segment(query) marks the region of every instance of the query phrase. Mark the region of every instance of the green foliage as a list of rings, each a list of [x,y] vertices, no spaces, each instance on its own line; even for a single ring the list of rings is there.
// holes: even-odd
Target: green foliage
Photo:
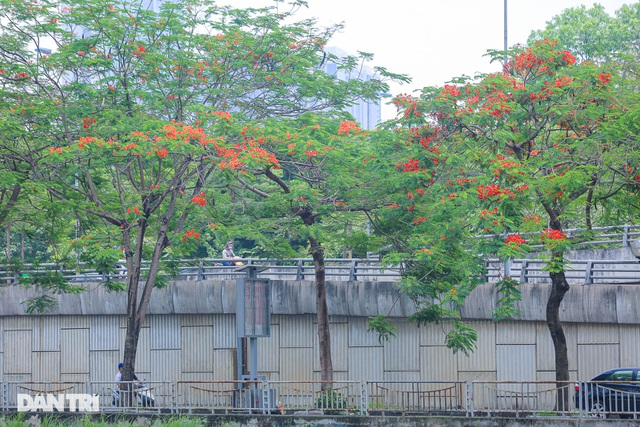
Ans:
[[[518,281],[510,277],[504,277],[495,284],[500,297],[496,304],[496,308],[492,309],[493,317],[494,322],[513,318],[513,316],[520,314],[520,310],[515,308],[515,304],[521,300],[521,294]]]
[[[467,355],[467,356],[474,351],[477,347],[476,343],[478,338],[477,333],[474,329],[461,322],[456,321],[452,323],[453,328],[446,332],[445,337],[445,345],[452,350],[454,354],[460,351]]]
[[[395,338],[397,329],[391,322],[382,315],[375,316],[370,316],[368,320],[367,331],[370,332],[376,332],[378,335],[378,339],[381,345],[386,341],[389,341],[392,337]]]
[[[328,389],[323,391],[321,395],[317,398],[315,404],[317,408],[324,410],[325,413],[330,415],[333,414],[340,414],[344,412],[347,408],[347,400],[345,396],[341,393],[332,389]]]

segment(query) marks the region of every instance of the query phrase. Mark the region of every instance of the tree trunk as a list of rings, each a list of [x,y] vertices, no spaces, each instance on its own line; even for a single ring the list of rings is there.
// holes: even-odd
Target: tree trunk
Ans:
[[[558,411],[567,411],[571,409],[569,406],[569,389],[568,385],[569,377],[569,370],[566,338],[559,317],[559,311],[560,305],[565,295],[568,291],[570,287],[565,276],[565,272],[551,272],[550,276],[552,283],[551,293],[549,297],[546,309],[546,319],[548,328],[550,332],[555,352],[555,366],[557,386],[559,390],[556,403]],[[553,253],[552,257],[562,257],[562,254]]]
[[[328,309],[327,304],[326,278],[324,260],[324,251],[319,242],[309,236],[311,252],[314,262],[315,271],[316,293],[318,333],[320,360],[321,378],[323,390],[327,390],[333,388],[333,371],[331,353],[331,346]]]

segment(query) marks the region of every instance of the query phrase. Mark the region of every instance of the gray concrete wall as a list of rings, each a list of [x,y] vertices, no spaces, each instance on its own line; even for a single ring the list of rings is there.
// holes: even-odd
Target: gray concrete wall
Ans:
[[[463,315],[479,333],[478,347],[472,355],[454,354],[444,345],[445,324],[417,327],[405,318],[416,310],[414,304],[399,294],[391,283],[329,282],[329,310],[331,315],[332,353],[336,380],[550,380],[554,378],[553,346],[543,317],[550,287],[543,285],[522,285],[523,301],[519,304],[522,314],[512,321],[491,322],[489,311],[497,299],[493,286],[483,286],[474,291],[463,309]],[[126,328],[125,295],[108,293],[97,285],[78,296],[60,296],[58,311],[46,316],[27,316],[20,302],[29,295],[26,290],[13,286],[0,288],[0,381],[111,381],[116,372],[115,367],[122,356]],[[149,380],[229,380],[235,376],[235,281],[217,282],[181,282],[155,291],[148,316],[141,332],[136,371]],[[617,366],[640,366],[640,327],[639,322],[640,286],[573,286],[560,309],[569,346],[571,379],[587,379],[606,369]],[[313,282],[273,281],[271,338],[259,338],[258,370],[272,380],[315,380],[320,379]],[[398,329],[396,339],[380,343],[376,334],[367,331],[367,317],[379,314],[389,315]]]

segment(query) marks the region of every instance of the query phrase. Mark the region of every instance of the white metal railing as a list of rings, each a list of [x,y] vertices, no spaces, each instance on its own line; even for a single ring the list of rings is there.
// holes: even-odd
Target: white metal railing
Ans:
[[[86,393],[99,398],[101,412],[219,414],[226,413],[357,415],[439,415],[477,417],[522,417],[531,418],[548,417],[605,418],[609,417],[640,418],[640,386],[637,382],[613,381],[602,382],[508,381],[333,381],[329,389],[323,381],[160,381],[148,382],[141,388],[127,388],[137,383],[124,383],[119,387],[113,382],[2,382],[2,412],[11,412],[17,409],[18,394],[37,396]]]
[[[640,263],[633,260],[595,260],[573,260],[569,265],[566,274],[570,284],[621,283],[640,283]],[[126,270],[122,260],[110,274],[103,274],[89,268],[83,263],[79,263],[73,268],[64,268],[58,264],[46,263],[37,265],[27,264],[18,270],[9,265],[0,265],[0,284],[18,284],[21,276],[59,272],[65,279],[78,284],[111,280],[122,282],[126,280]],[[384,266],[376,259],[328,258],[325,262],[326,279],[332,281],[398,281],[401,277],[401,266]],[[258,265],[266,268],[259,273],[260,277],[283,280],[314,280],[315,272],[313,258],[272,259],[250,258],[241,258],[234,260],[247,265]],[[543,269],[545,262],[539,259],[512,259],[505,263],[495,259],[488,259],[485,264],[487,281],[494,282],[505,276],[518,278],[521,283],[542,283],[550,281],[548,275]],[[640,238],[640,226],[626,225],[625,226],[607,227],[593,229],[588,239],[584,238],[586,230],[566,230],[566,234],[577,242],[575,248],[608,247],[628,247],[632,240]],[[175,278],[179,280],[233,279],[247,274],[234,266],[226,266],[223,259],[199,259],[197,260],[180,260],[175,262],[178,272]],[[149,262],[143,262],[142,268],[143,276],[148,270]],[[502,236],[492,235],[485,238]]]

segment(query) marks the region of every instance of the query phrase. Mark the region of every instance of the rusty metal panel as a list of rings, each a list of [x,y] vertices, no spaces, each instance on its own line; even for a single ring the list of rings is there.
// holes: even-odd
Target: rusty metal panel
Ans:
[[[32,330],[34,317],[30,316],[10,316],[4,318],[4,331],[15,330]]]
[[[497,381],[536,381],[536,350],[535,345],[527,345],[515,344],[513,345],[498,345],[496,349]]]
[[[89,328],[85,329],[62,329],[60,335],[61,369],[61,374],[82,374],[89,373]]]
[[[349,380],[362,381],[376,379],[380,379],[384,377],[384,364],[383,362],[384,356],[382,347],[362,347],[349,347]]]
[[[151,372],[154,373],[154,378],[162,378],[163,381],[179,381],[181,378],[181,350],[159,350],[151,349]]]
[[[302,381],[311,380],[313,377],[313,365],[312,361],[313,353],[313,348],[280,348],[280,380],[297,380]]]
[[[60,316],[60,325],[62,329],[85,329],[90,327],[89,322],[90,316]]]
[[[416,380],[436,381],[453,380],[457,380],[457,367],[459,358],[457,354],[453,354],[452,350],[444,346],[425,346],[419,348],[419,364],[420,376]]]
[[[312,348],[314,341],[314,334],[317,335],[314,320],[315,316],[311,315],[300,315],[296,316],[280,316],[280,345],[284,348],[288,347],[303,348],[305,347]]]
[[[4,330],[4,372],[14,374],[26,374],[32,372],[32,332],[29,330]]]
[[[261,338],[257,339],[258,351],[258,371],[263,372],[278,372],[280,365],[279,361],[280,349],[280,332],[281,326],[271,324],[270,337]]]
[[[119,339],[120,325],[118,316],[91,316],[90,323],[90,351],[97,350],[117,350],[119,345]]]
[[[381,344],[378,340],[378,335],[375,333],[367,331],[367,323],[368,319],[360,317],[357,318],[353,317],[349,323],[349,346],[352,347],[358,346],[375,347],[381,346]]]
[[[620,352],[621,356],[620,365],[621,367],[640,366],[640,325],[620,325]]]
[[[536,344],[536,333],[535,324],[531,322],[522,322],[511,321],[507,322],[498,323],[496,329],[496,344]]]
[[[396,320],[393,325],[397,328],[396,337],[391,337],[389,341],[384,341],[384,371],[416,371],[420,370],[420,357],[421,349],[415,335],[417,331],[415,324],[410,324],[405,321]]]
[[[470,326],[476,330],[478,334],[477,345],[476,349],[466,357],[460,357],[458,360],[459,371],[496,371],[495,336],[495,331],[496,325],[492,322],[470,322]]]
[[[348,371],[348,333],[349,331],[348,324],[344,323],[329,323],[330,333],[331,354],[334,371]],[[314,348],[313,367],[314,371],[320,371],[320,354],[317,330],[314,330]]]
[[[117,350],[98,350],[96,351],[90,351],[89,357],[90,361],[90,368],[89,372],[90,376],[93,381],[110,381],[115,380],[115,377],[118,372],[118,365],[121,361],[121,356],[119,355]]]
[[[182,343],[181,347],[183,350],[181,359],[182,363],[182,372],[211,372],[213,369],[213,359],[212,355],[213,345],[213,335],[211,326],[201,326],[203,327],[191,326],[188,327],[182,326]]]
[[[611,368],[620,367],[620,346],[617,344],[584,344],[578,346],[578,378],[582,380],[590,379],[602,372]]]
[[[213,323],[213,344],[215,349],[236,349],[236,335],[237,337],[236,327],[235,314],[230,315],[228,314],[219,314],[214,316]]]
[[[179,350],[182,344],[181,333],[181,319],[179,316],[161,315],[149,316],[151,332],[151,350],[167,350],[172,349]]]
[[[56,316],[40,316],[33,321],[33,334],[32,339],[33,351],[59,351],[60,341],[60,319]]]
[[[50,352],[36,351],[32,353],[33,373],[33,381],[44,381],[55,382],[60,381],[60,365],[61,363],[60,352]]]
[[[213,350],[213,357],[214,364],[213,373],[213,380],[236,380],[236,363],[235,350],[230,350],[226,349],[224,350]],[[260,361],[257,369],[260,371]]]

